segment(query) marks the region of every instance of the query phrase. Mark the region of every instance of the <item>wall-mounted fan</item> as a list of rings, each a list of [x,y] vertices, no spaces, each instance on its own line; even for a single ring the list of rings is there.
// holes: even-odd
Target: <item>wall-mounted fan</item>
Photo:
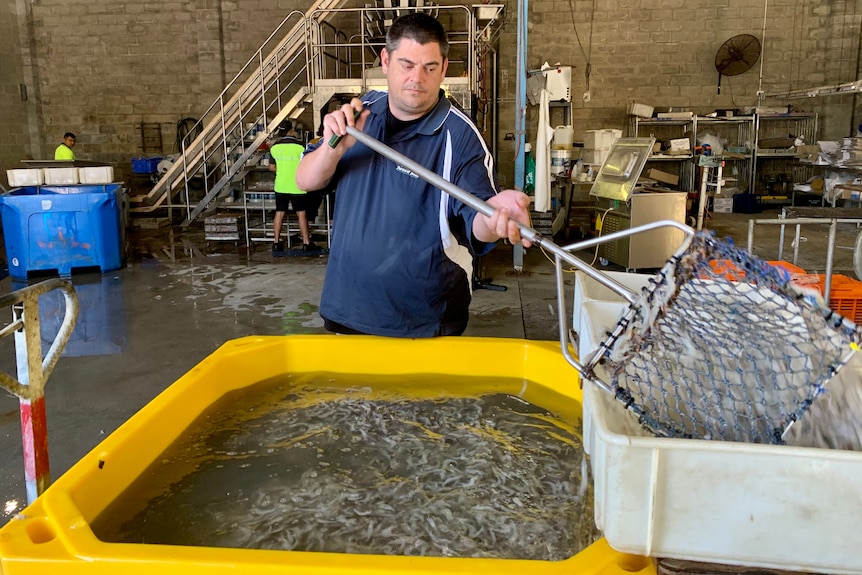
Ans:
[[[715,57],[715,67],[719,74],[718,83],[718,93],[721,94],[721,76],[733,76],[741,74],[749,70],[758,61],[761,50],[761,43],[756,37],[748,34],[742,34],[730,38],[717,50]]]

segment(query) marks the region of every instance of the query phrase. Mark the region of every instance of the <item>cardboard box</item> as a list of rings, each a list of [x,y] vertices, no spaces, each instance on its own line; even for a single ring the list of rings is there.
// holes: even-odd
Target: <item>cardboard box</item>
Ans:
[[[614,129],[606,129],[602,130],[588,130],[585,132],[584,143],[584,149],[601,149],[610,148],[616,140],[622,136],[622,131]]]
[[[733,198],[717,198],[717,197],[713,199],[713,212],[720,213],[732,213],[733,209]]]
[[[691,153],[691,141],[687,138],[679,138],[670,140],[670,150],[678,152],[680,151],[684,151],[687,153]]]
[[[653,168],[648,170],[645,175],[648,178],[673,186],[677,186],[679,182],[679,177],[676,175],[661,171]]]
[[[819,145],[815,144],[816,145],[804,145],[796,147],[796,157],[805,162],[813,163],[817,161],[821,153],[821,149]]]

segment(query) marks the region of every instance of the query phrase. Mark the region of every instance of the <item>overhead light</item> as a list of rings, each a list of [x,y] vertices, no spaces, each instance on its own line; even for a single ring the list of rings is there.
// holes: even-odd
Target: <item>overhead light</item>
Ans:
[[[842,94],[862,92],[862,78],[854,82],[803,89],[784,92],[780,92],[765,94],[766,97],[781,99],[811,98],[816,97]]]

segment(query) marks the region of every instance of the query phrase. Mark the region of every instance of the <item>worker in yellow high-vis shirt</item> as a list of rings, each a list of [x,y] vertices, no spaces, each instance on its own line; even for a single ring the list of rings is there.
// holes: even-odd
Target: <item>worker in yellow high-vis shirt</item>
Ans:
[[[63,142],[55,149],[54,160],[75,160],[76,158],[73,150],[72,149],[76,143],[76,135],[70,132],[66,132],[63,138]]]

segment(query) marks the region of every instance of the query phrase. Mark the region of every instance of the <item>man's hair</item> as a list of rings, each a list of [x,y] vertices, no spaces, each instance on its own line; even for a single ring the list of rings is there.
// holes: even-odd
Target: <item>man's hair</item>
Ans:
[[[283,120],[278,127],[278,133],[280,136],[284,136],[292,130],[293,126],[292,122],[289,120]]]
[[[396,51],[402,38],[409,38],[422,45],[434,42],[439,44],[443,58],[448,58],[449,44],[446,32],[438,20],[427,14],[420,12],[415,12],[400,17],[395,20],[387,32],[386,39],[386,48],[389,53]]]
[[[76,139],[76,138],[75,134],[70,132],[66,132],[63,137],[63,139],[70,138]]]

